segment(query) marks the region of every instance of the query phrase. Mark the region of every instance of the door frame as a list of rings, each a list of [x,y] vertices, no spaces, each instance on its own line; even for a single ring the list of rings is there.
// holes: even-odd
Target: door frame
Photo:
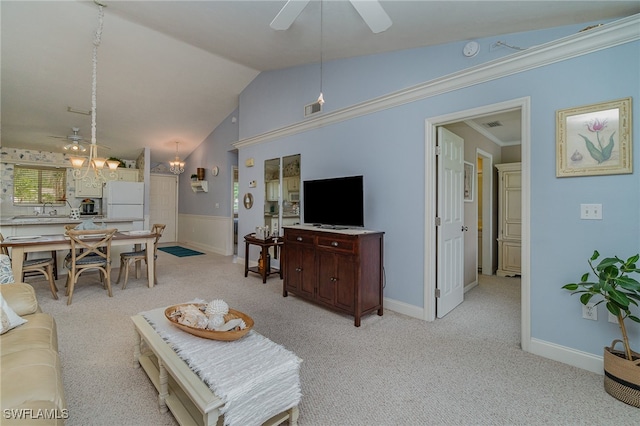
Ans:
[[[425,175],[425,233],[424,244],[425,248],[424,267],[424,300],[423,319],[427,321],[434,321],[436,317],[436,303],[435,299],[437,254],[436,245],[436,231],[435,227],[437,183],[436,160],[437,127],[443,125],[485,115],[519,109],[521,113],[522,189],[522,259],[521,292],[521,345],[523,350],[529,351],[531,335],[530,298],[530,163],[531,159],[530,148],[530,96],[465,110],[425,119],[425,161],[424,165]]]
[[[489,153],[479,148],[476,148],[476,165],[478,156],[483,158],[483,165],[482,172],[483,176],[482,189],[482,221],[483,231],[481,244],[482,248],[482,275],[492,275],[494,270],[493,264],[494,260],[494,244],[491,243],[496,239],[492,237],[494,232],[493,225],[493,198],[494,194],[493,181],[493,156]],[[476,284],[479,276],[476,272]]]

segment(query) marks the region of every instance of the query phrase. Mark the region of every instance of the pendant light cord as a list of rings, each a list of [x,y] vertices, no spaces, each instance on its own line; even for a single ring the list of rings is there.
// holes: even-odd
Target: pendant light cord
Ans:
[[[96,145],[96,116],[97,94],[97,51],[100,44],[103,26],[103,20],[104,16],[103,5],[97,3],[99,11],[98,18],[98,26],[95,33],[93,44],[92,62],[93,66],[92,75],[92,98],[91,121],[91,144]]]
[[[323,89],[322,85],[323,69],[323,4],[322,0],[321,0],[320,5],[320,60],[320,93],[322,93]]]

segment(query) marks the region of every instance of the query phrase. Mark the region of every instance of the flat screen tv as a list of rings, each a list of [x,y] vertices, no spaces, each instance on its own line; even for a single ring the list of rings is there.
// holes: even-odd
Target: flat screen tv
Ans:
[[[303,181],[303,201],[302,205],[303,223],[327,227],[364,227],[364,199],[363,176],[350,176],[325,179]]]

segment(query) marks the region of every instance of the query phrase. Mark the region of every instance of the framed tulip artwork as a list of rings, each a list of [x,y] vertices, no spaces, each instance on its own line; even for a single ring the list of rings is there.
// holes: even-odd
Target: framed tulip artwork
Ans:
[[[622,174],[632,174],[632,101],[630,97],[622,99],[556,111],[556,177],[563,177]]]

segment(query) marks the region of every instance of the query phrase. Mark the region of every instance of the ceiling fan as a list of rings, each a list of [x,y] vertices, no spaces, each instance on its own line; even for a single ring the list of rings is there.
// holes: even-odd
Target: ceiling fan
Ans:
[[[377,0],[361,1],[363,0],[349,0],[353,6],[371,30],[372,32],[377,34],[386,30],[391,26],[392,21]],[[288,0],[284,6],[272,21],[270,27],[275,30],[287,30],[293,23],[305,7],[306,7],[310,0]]]
[[[84,140],[83,136],[79,135],[80,128],[76,127],[72,127],[73,134],[69,135],[65,137],[59,136],[50,136],[53,138],[62,139],[66,139],[71,141],[64,146],[63,149],[70,152],[74,153],[85,152],[87,151],[87,147],[79,142]],[[103,145],[97,145],[102,148],[111,149]]]

